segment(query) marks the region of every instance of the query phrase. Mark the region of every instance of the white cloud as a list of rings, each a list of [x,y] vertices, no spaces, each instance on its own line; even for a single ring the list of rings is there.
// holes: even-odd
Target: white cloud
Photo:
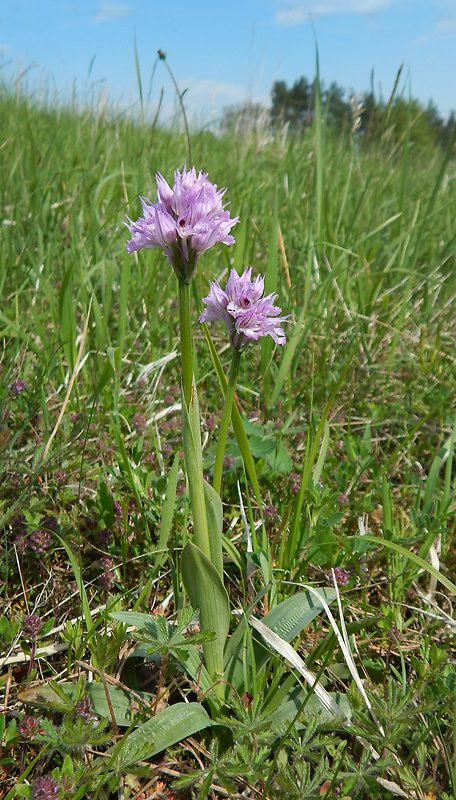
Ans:
[[[207,105],[234,104],[242,102],[246,99],[246,91],[245,87],[233,83],[208,79],[188,79],[184,84],[188,89],[187,100],[193,104],[198,105],[204,104]]]
[[[251,98],[247,88],[243,85],[212,79],[204,79],[193,77],[178,77],[179,90],[184,93],[183,99],[187,115],[190,123],[199,125],[207,123],[218,119],[226,107],[239,105],[251,100],[261,102],[261,98]],[[170,119],[180,119],[181,113],[174,89],[168,85],[160,106],[160,118],[166,122]],[[154,102],[151,102],[151,110],[154,114]]]
[[[451,17],[442,18],[436,22],[432,30],[428,32],[414,41],[414,45],[419,45],[427,42],[432,41],[456,34],[456,14]]]
[[[311,19],[324,16],[344,14],[374,14],[383,10],[389,6],[393,5],[395,0],[301,0],[299,2],[291,3],[286,3],[280,8],[275,17],[275,24],[282,26],[292,26],[301,24]]]
[[[132,14],[132,9],[130,5],[119,5],[119,4],[110,2],[110,0],[101,0],[99,4],[98,11],[94,19],[95,24],[101,23],[128,16]]]
[[[435,26],[434,32],[438,34],[443,33],[443,34],[450,33],[456,33],[456,16],[451,19],[443,19],[438,21]]]
[[[204,79],[188,78],[179,81],[180,87],[189,89],[184,96],[184,102],[190,118],[198,117],[199,121],[218,118],[226,107],[239,105],[245,103],[249,98],[248,91],[245,86],[225,81],[220,81],[213,79]]]

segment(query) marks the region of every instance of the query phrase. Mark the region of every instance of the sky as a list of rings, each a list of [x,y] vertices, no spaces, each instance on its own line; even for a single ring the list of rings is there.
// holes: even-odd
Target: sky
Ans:
[[[346,97],[374,89],[376,96],[389,99],[399,68],[404,64],[399,88],[407,99],[410,95],[426,105],[432,98],[444,118],[456,105],[456,0],[195,0],[191,2],[180,0],[0,0],[0,75],[11,82],[20,76],[21,84],[67,100],[75,95],[81,104],[97,100],[102,92],[111,104],[137,112],[139,105],[138,62],[146,112],[155,114],[162,94],[160,118],[165,123],[176,113],[176,95],[163,60],[157,63],[157,49],[163,50],[185,100],[188,117],[199,125],[219,120],[224,108],[254,101],[268,106],[274,81],[283,79],[289,87],[302,76],[314,79],[317,46],[321,79],[327,85],[335,81],[347,91]]]

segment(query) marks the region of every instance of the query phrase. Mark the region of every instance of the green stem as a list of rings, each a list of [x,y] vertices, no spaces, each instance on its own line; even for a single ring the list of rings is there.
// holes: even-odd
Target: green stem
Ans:
[[[223,677],[223,653],[229,627],[229,602],[223,585],[222,530],[218,531],[217,515],[213,509],[208,513],[212,531],[209,530],[201,443],[201,424],[196,384],[193,372],[192,349],[192,329],[190,311],[190,286],[183,275],[179,280],[179,307],[182,374],[182,406],[183,440],[186,471],[192,512],[194,533],[194,545],[185,547],[182,557],[182,568],[184,583],[192,603],[199,607],[201,629],[215,632],[216,638],[203,645],[204,660],[212,679],[216,684],[216,693],[222,699],[224,695],[224,685],[220,681]],[[191,557],[192,552],[201,571],[195,585],[195,576]],[[225,619],[220,618],[220,597],[226,598]],[[208,498],[214,507],[214,498]],[[214,607],[214,598],[219,601]]]
[[[180,327],[181,360],[182,368],[182,382],[184,399],[188,407],[191,399],[193,374],[192,349],[192,335],[190,311],[190,285],[181,279],[178,281],[179,287],[179,305]]]
[[[184,435],[184,450],[186,469],[193,519],[195,543],[210,560],[211,558],[210,541],[207,520],[203,473],[201,445],[201,439],[198,401],[196,387],[193,378],[192,347],[192,334],[190,310],[190,285],[180,278],[179,282],[179,306],[183,401],[186,407],[186,411],[183,415]]]
[[[226,442],[233,404],[234,400],[234,396],[239,370],[241,355],[241,350],[234,350],[231,364],[228,384],[225,396],[222,416],[220,428],[214,470],[213,487],[220,496]]]

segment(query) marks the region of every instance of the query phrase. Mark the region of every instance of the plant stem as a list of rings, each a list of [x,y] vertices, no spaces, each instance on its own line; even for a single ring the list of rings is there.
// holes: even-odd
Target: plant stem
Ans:
[[[234,350],[231,364],[228,384],[225,396],[221,422],[215,462],[214,470],[213,487],[220,496],[226,442],[233,404],[234,400],[234,396],[239,370],[241,355],[241,350]]]
[[[192,391],[193,368],[192,353],[192,337],[190,311],[190,285],[183,280],[179,280],[179,306],[180,328],[181,359],[182,369],[182,383],[184,400],[188,406],[190,402]]]
[[[192,335],[190,311],[190,285],[183,279],[179,279],[179,304],[183,402],[187,409],[183,409],[184,443],[184,450],[186,469],[193,519],[195,543],[210,560],[211,558],[210,542],[207,521],[203,473],[201,445],[201,433],[197,393],[193,378],[192,345]]]

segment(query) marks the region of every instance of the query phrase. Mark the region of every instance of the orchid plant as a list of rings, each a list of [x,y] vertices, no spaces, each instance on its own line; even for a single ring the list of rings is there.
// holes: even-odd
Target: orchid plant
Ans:
[[[209,182],[207,173],[185,168],[175,172],[172,188],[161,174],[157,174],[157,202],[142,198],[143,217],[125,222],[132,236],[127,244],[128,253],[159,246],[178,278],[182,387],[182,427],[185,468],[193,525],[193,537],[182,547],[181,577],[192,607],[199,612],[200,633],[181,637],[193,611],[185,608],[175,624],[139,612],[112,611],[111,618],[140,630],[136,636],[143,645],[138,651],[143,656],[159,651],[164,659],[171,653],[205,697],[213,718],[223,721],[226,709],[253,690],[265,693],[270,725],[278,736],[284,719],[290,724],[312,697],[316,713],[323,710],[346,718],[345,711],[337,704],[289,644],[319,614],[326,611],[337,596],[337,587],[317,590],[310,586],[279,602],[275,577],[266,567],[268,556],[260,547],[249,551],[262,570],[264,585],[251,595],[250,605],[238,611],[237,622],[230,633],[231,618],[229,598],[224,583],[223,548],[237,556],[228,539],[223,537],[222,481],[228,429],[231,423],[262,516],[260,492],[250,445],[234,396],[244,351],[260,340],[270,337],[277,346],[286,345],[284,325],[289,318],[276,303],[276,293],[265,294],[265,278],[260,275],[254,277],[250,265],[240,274],[232,267],[224,289],[216,279],[211,280],[200,318],[224,398],[212,482],[205,480],[203,469],[201,422],[193,363],[193,333],[190,286],[200,255],[219,242],[228,245],[235,243],[231,231],[240,218],[231,217],[223,200],[226,191]],[[123,742],[121,756],[124,761],[142,754],[145,740],[156,742],[147,751],[149,756],[212,723],[202,704],[187,701],[169,706],[139,726]],[[225,375],[206,324],[218,320],[225,323],[232,356],[229,377]],[[267,689],[267,665],[274,652],[279,653],[304,679],[311,688],[306,693],[295,674],[289,675],[282,686],[276,680]],[[173,465],[164,502],[164,516],[171,518],[174,505],[177,467]],[[253,612],[267,593],[269,610],[258,620]],[[309,470],[315,460],[317,441],[309,455]],[[263,538],[264,548],[269,546],[266,534]],[[246,568],[253,564],[246,555]],[[202,643],[203,661],[198,648]]]
[[[276,294],[264,295],[264,277],[252,278],[252,267],[247,267],[241,277],[233,268],[224,291],[216,280],[211,282],[208,296],[204,298],[206,308],[200,316],[201,323],[218,319],[225,322],[232,351],[232,361],[223,408],[212,487],[204,480],[201,444],[201,430],[197,393],[192,364],[193,344],[189,286],[200,255],[218,242],[230,245],[235,241],[230,231],[240,218],[231,216],[222,202],[226,189],[218,190],[205,173],[184,167],[182,174],[176,170],[172,188],[161,174],[157,174],[157,203],[152,203],[142,196],[143,217],[125,223],[133,237],[126,244],[129,253],[145,248],[161,247],[178,279],[182,378],[183,438],[186,472],[193,519],[194,540],[185,546],[182,556],[182,571],[184,583],[192,604],[199,609],[201,630],[214,636],[204,643],[205,665],[219,696],[223,697],[224,655],[230,620],[228,596],[223,584],[222,531],[222,513],[221,494],[224,454],[242,353],[249,344],[269,334],[277,344],[284,345],[286,339],[282,324],[288,319],[275,304]]]

